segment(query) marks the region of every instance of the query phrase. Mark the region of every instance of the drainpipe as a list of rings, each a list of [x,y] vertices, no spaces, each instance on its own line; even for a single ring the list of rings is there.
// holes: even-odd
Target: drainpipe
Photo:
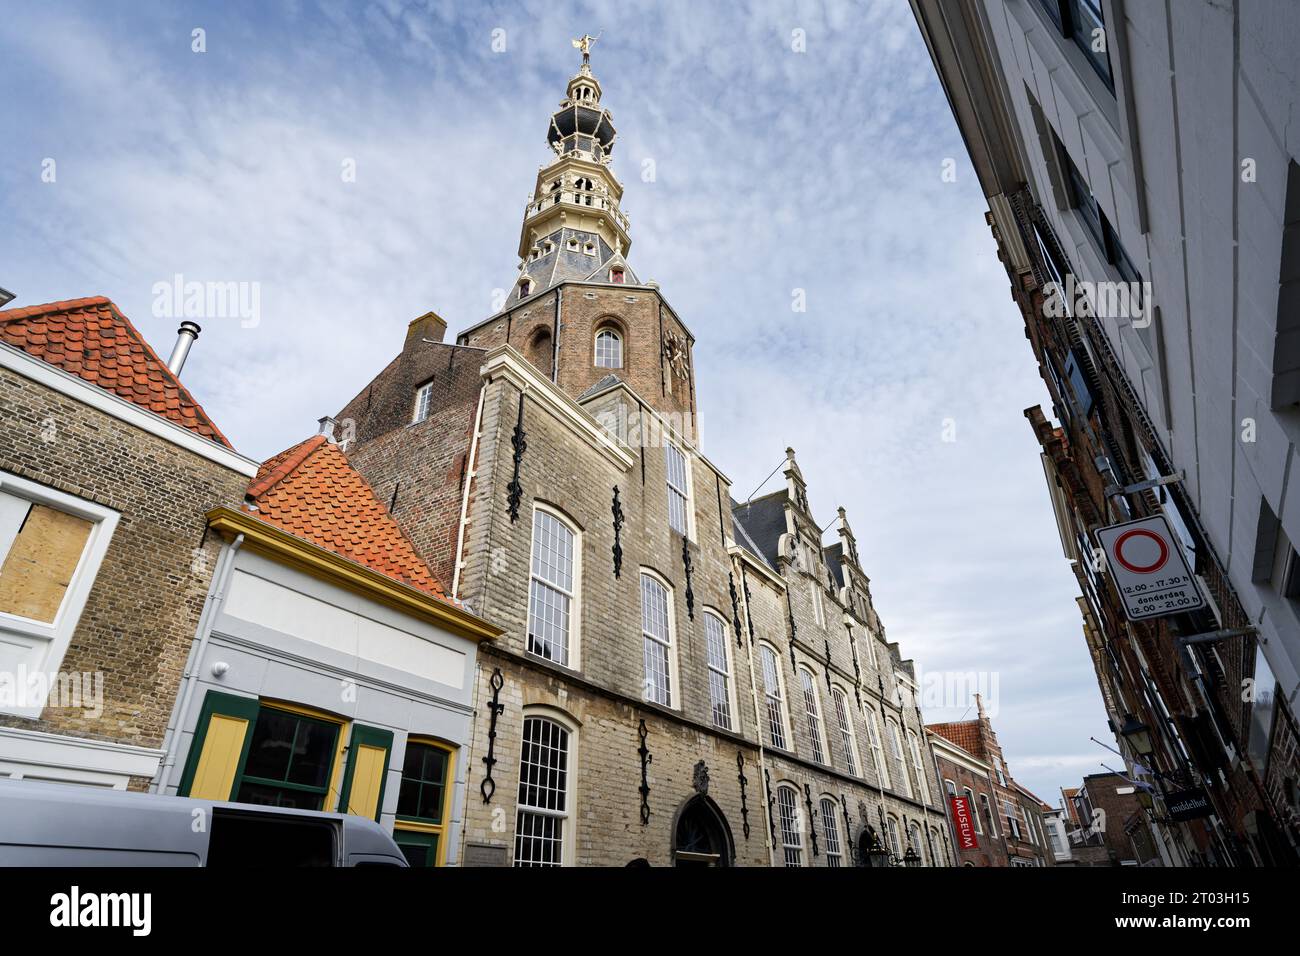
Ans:
[[[244,540],[242,532],[222,551],[205,604],[200,616],[196,635],[182,680],[180,691],[164,739],[164,755],[163,762],[151,783],[151,791],[165,795],[176,761],[176,743],[182,732],[181,724],[189,708],[200,665],[210,637],[213,622],[225,598],[234,569],[236,555]]]

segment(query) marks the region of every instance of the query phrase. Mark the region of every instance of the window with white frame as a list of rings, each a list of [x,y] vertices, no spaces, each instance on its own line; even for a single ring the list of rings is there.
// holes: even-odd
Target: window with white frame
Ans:
[[[899,769],[904,791],[908,797],[913,797],[913,791],[910,776],[907,771],[906,762],[903,754],[900,733],[897,722],[892,718],[886,718],[886,724],[890,753]]]
[[[925,865],[925,857],[923,843],[923,837],[921,829],[916,823],[912,823],[909,828],[909,845],[914,848],[920,860],[921,865]]]
[[[800,666],[799,675],[802,689],[806,715],[808,721],[814,759],[821,764],[826,762],[823,744],[821,723],[815,679],[809,670]]]
[[[850,774],[857,775],[858,768],[855,737],[846,693],[840,687],[833,687],[832,692],[832,698],[847,768]]]
[[[891,853],[897,858],[901,858],[903,854],[898,820],[891,815],[887,817],[886,826],[888,843]]]
[[[667,484],[669,523],[672,529],[683,535],[688,535],[689,527],[689,490],[686,458],[682,451],[669,442],[664,442]]]
[[[842,847],[838,829],[837,814],[838,806],[832,798],[823,797],[820,802],[820,808],[822,820],[827,863],[827,867],[838,868],[842,866]]]
[[[562,866],[571,851],[570,821],[572,816],[572,730],[557,720],[546,716],[526,715],[523,726],[515,844],[515,865],[521,867]]]
[[[907,733],[910,753],[917,783],[920,789],[922,799],[926,800],[928,796],[928,787],[927,787],[921,748],[918,735],[910,729]]]
[[[527,652],[565,666],[570,666],[571,652],[571,636],[576,616],[575,600],[579,553],[577,533],[555,513],[537,507],[534,513]]]
[[[430,415],[433,389],[433,382],[428,382],[418,388],[416,392],[412,423],[417,424],[426,420]]]
[[[988,826],[990,834],[996,838],[998,835],[998,829],[990,800],[986,794],[980,793],[980,804]]]
[[[977,834],[983,834],[984,830],[981,821],[981,816],[980,807],[976,800],[974,792],[969,788],[963,788],[963,794],[966,799],[974,825]]]
[[[6,473],[0,473],[0,649],[7,670],[54,675],[59,669],[118,520],[117,512]],[[37,718],[49,699],[50,689],[59,686],[59,681],[15,681],[14,691],[0,705],[1,712]]]
[[[813,598],[814,618],[818,626],[825,626],[825,608],[820,585],[815,581],[811,582]]]
[[[944,785],[948,795],[953,796],[957,796],[957,789],[954,781],[947,779],[944,780]]]
[[[876,712],[870,708],[866,709],[867,720],[866,720],[874,765],[880,786],[885,787],[889,786],[889,776],[885,762]]]
[[[646,700],[668,707],[673,706],[672,684],[673,680],[673,666],[671,595],[669,588],[654,575],[643,570],[641,577],[644,665],[644,696]]]
[[[721,617],[707,610],[704,619],[711,713],[714,725],[732,730],[731,676],[729,643],[726,634],[726,626]]]
[[[776,653],[770,646],[761,643],[760,650],[769,737],[772,746],[782,749],[787,749],[784,712],[784,704],[779,663]]]
[[[1007,828],[1015,839],[1022,839],[1022,834],[1017,815],[1014,805],[1009,800],[1003,800],[1003,809],[1006,820]]]
[[[606,326],[597,333],[595,341],[595,367],[618,369],[623,367],[622,352],[622,338],[615,329]]]
[[[800,867],[802,863],[802,837],[799,822],[798,797],[792,786],[782,784],[777,787],[777,797],[779,824],[779,831],[784,857],[785,867]]]

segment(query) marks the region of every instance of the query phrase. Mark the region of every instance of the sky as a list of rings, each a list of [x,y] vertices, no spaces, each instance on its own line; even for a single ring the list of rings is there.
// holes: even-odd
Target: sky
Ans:
[[[626,187],[621,206],[632,222],[629,260],[642,280],[653,279],[694,334],[701,448],[732,480],[735,499],[778,488],[780,476],[762,482],[793,445],[823,526],[845,506],[886,632],[925,674],[978,674],[1013,777],[1049,803],[1113,757],[1088,737],[1111,741],[1074,600],[1078,592],[1057,535],[1036,442],[1022,409],[1049,402],[984,216],[987,207],[907,2],[723,4],[302,0],[298,3],[141,2],[10,5],[0,37],[0,84],[6,106],[0,153],[0,285],[18,295],[10,307],[107,294],[165,356],[177,329],[157,293],[178,281],[239,282],[246,309],[206,322],[185,369],[185,382],[240,452],[260,460],[315,432],[317,418],[336,412],[398,352],[408,321],[433,309],[457,332],[487,317],[516,274],[519,225],[538,167],[548,161],[546,126],[581,58],[569,39],[599,33],[591,61],[618,129],[613,168]],[[973,702],[966,695],[924,708],[927,721],[973,718]]]

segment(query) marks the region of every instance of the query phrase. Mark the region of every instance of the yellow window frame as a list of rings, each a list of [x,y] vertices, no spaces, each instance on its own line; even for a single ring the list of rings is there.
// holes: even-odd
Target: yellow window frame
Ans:
[[[428,746],[444,751],[447,755],[446,780],[444,787],[441,825],[413,820],[409,820],[398,817],[395,821],[393,829],[438,835],[437,867],[445,866],[447,853],[446,831],[450,820],[452,798],[456,777],[456,756],[459,748],[445,741],[431,737],[416,735],[407,735],[406,746],[413,744]]]

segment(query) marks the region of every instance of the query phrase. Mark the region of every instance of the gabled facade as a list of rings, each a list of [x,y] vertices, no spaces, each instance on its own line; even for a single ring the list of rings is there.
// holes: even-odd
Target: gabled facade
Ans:
[[[110,300],[96,297],[0,311],[0,776],[145,790],[161,765],[164,737],[188,648],[199,622],[221,547],[206,531],[205,508],[238,505],[257,464],[235,452],[185,387]]]
[[[949,858],[907,661],[883,638],[844,516],[835,554],[824,551],[792,451],[787,460],[787,508],[769,500],[781,526],[754,525],[730,496],[730,481],[700,448],[691,334],[652,282],[642,282],[624,258],[631,244],[611,166],[612,124],[586,57],[550,127],[556,159],[541,172],[520,233],[520,279],[501,310],[444,344],[442,320],[413,322],[400,355],[335,417],[349,455],[435,573],[451,580],[450,596],[505,629],[500,638],[480,648],[472,742],[462,757],[469,774],[461,861],[470,865],[852,865],[873,857],[947,865]]]

